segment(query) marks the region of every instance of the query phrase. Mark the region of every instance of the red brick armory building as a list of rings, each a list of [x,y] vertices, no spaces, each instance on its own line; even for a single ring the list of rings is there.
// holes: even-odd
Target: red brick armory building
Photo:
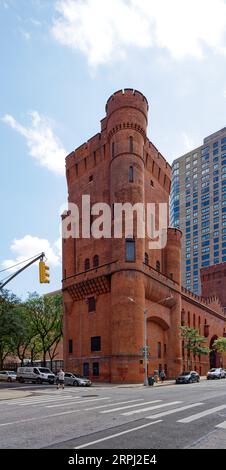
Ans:
[[[195,326],[206,338],[209,346],[215,337],[222,336],[226,326],[226,316],[217,298],[205,299],[196,296],[181,287],[181,241],[182,233],[177,229],[169,227],[167,233],[167,243],[164,249],[149,250],[148,246],[149,238],[137,238],[135,230],[128,239],[104,238],[63,238],[63,283],[64,313],[64,352],[65,370],[79,372],[95,380],[117,383],[141,383],[144,378],[143,349],[144,343],[144,309],[148,309],[147,314],[147,333],[150,349],[148,372],[152,374],[154,369],[165,369],[168,377],[173,377],[187,367],[186,353],[179,335],[180,324]],[[91,204],[102,202],[108,203],[111,208],[115,202],[168,203],[171,183],[171,167],[151,141],[147,138],[148,102],[141,92],[130,89],[115,92],[106,103],[106,115],[101,122],[101,131],[66,157],[66,171],[68,190],[68,201],[77,204],[81,214],[82,195],[90,194]],[[210,368],[210,357],[191,358],[191,367],[204,374]],[[219,361],[216,355],[211,355],[211,366]],[[62,217],[70,219],[69,212]]]

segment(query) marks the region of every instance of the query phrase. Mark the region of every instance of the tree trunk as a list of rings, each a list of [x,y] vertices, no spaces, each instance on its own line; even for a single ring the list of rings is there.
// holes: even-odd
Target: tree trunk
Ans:
[[[43,367],[46,367],[46,351],[43,351]]]

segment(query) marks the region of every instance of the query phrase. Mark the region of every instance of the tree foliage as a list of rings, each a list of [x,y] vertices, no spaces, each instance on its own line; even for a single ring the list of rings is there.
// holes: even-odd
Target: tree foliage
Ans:
[[[189,364],[189,360],[190,352],[192,352],[194,356],[204,354],[202,355],[206,355],[210,353],[210,351],[209,347],[205,346],[206,340],[207,342],[206,338],[200,335],[197,329],[189,327],[184,326],[180,326],[180,335],[184,342],[184,348],[187,349],[188,353],[188,362]]]
[[[50,296],[40,296],[36,293],[29,296],[27,301],[23,302],[14,295],[5,290],[0,292],[0,368],[2,368],[5,360],[9,355],[19,357],[22,365],[25,359],[29,356],[32,363],[42,352],[44,364],[46,361],[46,355],[48,351],[51,362],[56,355],[57,346],[62,338],[62,326],[63,318],[62,295]]]
[[[218,338],[214,341],[214,342],[212,346],[212,348],[217,350],[220,353],[225,353],[226,351],[226,338],[224,337],[220,337]]]
[[[39,339],[43,358],[43,362],[45,365],[47,352],[48,352],[52,360],[51,353],[56,347],[62,337],[63,331],[63,318],[62,297],[61,295],[49,296],[39,296],[37,293],[30,295],[25,305],[26,309],[31,320],[32,330],[37,338]]]

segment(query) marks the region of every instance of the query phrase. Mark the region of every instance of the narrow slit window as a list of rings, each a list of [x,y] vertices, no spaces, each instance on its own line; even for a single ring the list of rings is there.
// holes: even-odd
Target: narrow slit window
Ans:
[[[129,182],[133,182],[134,180],[134,170],[133,165],[130,165],[129,170]]]

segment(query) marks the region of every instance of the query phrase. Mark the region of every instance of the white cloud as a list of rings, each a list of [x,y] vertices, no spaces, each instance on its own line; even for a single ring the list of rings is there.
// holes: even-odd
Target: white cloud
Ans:
[[[22,37],[27,41],[29,41],[31,39],[31,35],[30,32],[27,31],[22,28],[19,28],[19,31]]]
[[[53,132],[53,123],[46,117],[41,115],[36,111],[32,111],[34,112],[28,113],[31,119],[31,123],[30,127],[23,126],[15,120],[13,116],[6,114],[2,119],[2,121],[9,125],[13,129],[17,131],[21,135],[25,137],[29,151],[29,154],[42,166],[47,168],[54,173],[60,175],[64,175],[65,169],[65,158],[67,153],[58,139]]]
[[[60,260],[61,258],[59,249],[56,245],[60,241],[55,242],[52,247],[47,239],[43,239],[29,235],[25,235],[22,239],[15,239],[9,249],[13,252],[14,259],[8,259],[3,261],[2,264],[3,269],[8,268],[27,259],[44,252],[49,264],[53,266],[57,266],[60,265]],[[15,267],[9,271],[11,273],[17,270],[19,267]],[[24,265],[22,264],[20,268]]]
[[[75,50],[81,51],[87,58],[90,65],[95,66],[106,63],[110,63],[115,59],[119,59],[125,56],[128,49],[133,47],[142,48],[158,47],[167,50],[173,58],[180,59],[186,56],[192,56],[198,59],[203,58],[206,47],[210,48],[215,53],[226,54],[226,5],[225,0],[174,0],[74,0],[57,0],[56,5],[57,15],[50,30],[58,42]]]
[[[223,95],[225,99],[226,97],[226,87],[223,92]]]

